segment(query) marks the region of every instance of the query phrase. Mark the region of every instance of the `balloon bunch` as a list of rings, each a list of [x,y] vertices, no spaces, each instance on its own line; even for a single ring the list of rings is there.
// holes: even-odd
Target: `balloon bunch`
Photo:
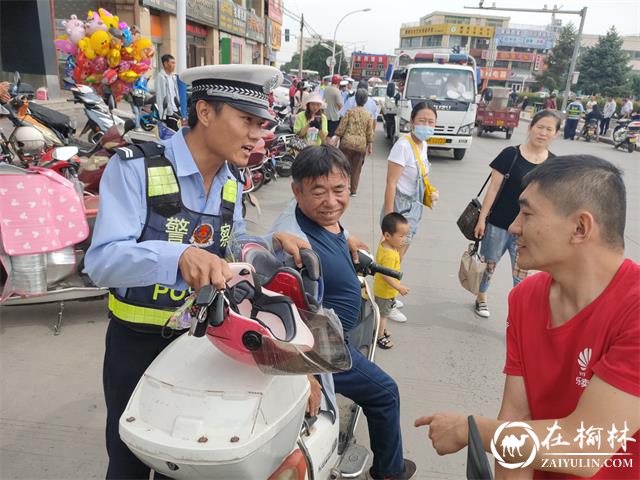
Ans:
[[[108,87],[117,100],[132,89],[135,82],[149,72],[154,51],[150,39],[141,37],[134,26],[130,27],[126,22],[122,22],[115,16],[105,9],[101,8],[97,11],[88,11],[86,22],[79,20],[76,15],[71,15],[70,20],[62,22],[67,33],[56,38],[54,43],[58,51],[68,54],[64,74],[79,84],[91,84],[101,95]]]

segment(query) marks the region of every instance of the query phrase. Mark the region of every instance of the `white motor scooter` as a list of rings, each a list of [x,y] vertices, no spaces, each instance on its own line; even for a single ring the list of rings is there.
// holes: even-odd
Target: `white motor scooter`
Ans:
[[[243,258],[247,263],[230,264],[235,275],[252,272],[253,281],[293,299],[305,323],[313,334],[314,350],[310,352],[295,343],[252,337],[246,332],[241,336],[246,346],[254,348],[252,360],[244,363],[231,358],[222,337],[233,336],[228,330],[222,335],[213,325],[226,322],[228,329],[236,322],[228,316],[223,319],[219,313],[211,321],[212,312],[221,309],[196,299],[197,318],[208,321],[206,338],[184,334],[163,351],[147,370],[138,384],[120,420],[120,436],[134,454],[155,471],[176,479],[253,479],[286,480],[356,478],[363,473],[369,454],[365,448],[356,444],[354,434],[361,409],[348,399],[340,398],[335,412],[322,412],[316,417],[304,417],[309,391],[308,374],[342,371],[350,368],[350,357],[345,365],[344,353],[347,349],[341,336],[336,339],[331,323],[321,313],[309,314],[298,308],[312,297],[313,281],[321,277],[319,262],[313,251],[304,255],[305,267],[299,271],[276,262],[271,254],[250,250]],[[349,332],[349,342],[361,350],[371,361],[374,357],[379,315],[367,282],[362,277],[362,306],[359,324]],[[379,272],[400,279],[401,273],[376,265],[371,257],[363,253],[357,266],[359,273],[364,276]],[[190,331],[203,332],[203,327],[195,320]]]

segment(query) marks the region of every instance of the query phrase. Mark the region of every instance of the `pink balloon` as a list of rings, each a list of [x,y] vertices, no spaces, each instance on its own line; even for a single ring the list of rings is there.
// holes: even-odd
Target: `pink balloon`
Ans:
[[[107,59],[104,57],[96,57],[92,62],[92,71],[95,73],[103,73],[108,67]]]

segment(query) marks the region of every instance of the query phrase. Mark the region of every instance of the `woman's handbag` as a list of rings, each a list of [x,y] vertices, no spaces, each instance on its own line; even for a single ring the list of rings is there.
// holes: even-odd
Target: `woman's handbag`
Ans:
[[[475,243],[469,244],[468,248],[463,253],[460,264],[459,273],[459,280],[462,287],[475,295],[478,294],[483,275],[486,268],[486,264],[479,253],[479,243],[477,240]]]
[[[466,207],[458,219],[457,224],[460,230],[466,239],[473,241],[480,241],[475,236],[474,230],[478,222],[482,205],[479,198],[491,178],[491,174],[490,173],[475,198],[472,199]],[[517,147],[508,172],[504,176],[499,190],[494,201],[498,199],[511,172],[516,161],[519,152]]]
[[[426,168],[420,154],[417,146],[410,134],[406,136],[412,147],[417,162],[420,167],[421,177],[424,183],[424,193],[421,202],[424,205],[430,208],[434,206],[437,201],[438,196],[437,194],[438,190],[432,185],[430,183],[428,176],[426,172]]]

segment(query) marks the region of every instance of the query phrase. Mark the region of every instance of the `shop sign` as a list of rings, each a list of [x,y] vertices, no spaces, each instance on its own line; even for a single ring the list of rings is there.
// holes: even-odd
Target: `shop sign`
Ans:
[[[490,80],[507,80],[509,77],[509,68],[492,68],[490,69],[486,67],[480,67],[481,71],[481,78],[484,79],[486,78]]]
[[[186,15],[188,19],[203,25],[214,27],[218,25],[218,15],[217,0],[186,0]]]
[[[495,60],[510,61],[527,62],[532,63],[535,59],[535,54],[531,53],[523,52],[513,52],[497,51]],[[489,54],[488,50],[483,50],[481,55],[483,59],[489,59]]]
[[[191,34],[192,35],[204,38],[206,38],[208,34],[207,29],[190,23],[187,23],[186,28],[187,33]]]
[[[282,25],[283,15],[283,4],[282,0],[268,0],[268,17]]]
[[[424,25],[413,27],[406,27],[401,29],[400,34],[401,37],[413,37],[437,35],[448,35],[465,36],[491,38],[494,33],[494,27],[462,24],[438,24],[436,25]]]
[[[265,23],[263,18],[251,12],[247,12],[247,27],[246,34],[247,38],[254,40],[260,43],[265,43]]]
[[[271,25],[272,25],[271,32],[271,46],[273,50],[280,50],[282,42],[282,25],[272,20]]]
[[[158,10],[174,14],[176,14],[176,0],[142,0],[142,6],[149,7]]]
[[[246,34],[247,10],[233,2],[232,0],[219,0],[219,9],[218,13],[219,27],[220,30],[239,36],[244,37]]]

